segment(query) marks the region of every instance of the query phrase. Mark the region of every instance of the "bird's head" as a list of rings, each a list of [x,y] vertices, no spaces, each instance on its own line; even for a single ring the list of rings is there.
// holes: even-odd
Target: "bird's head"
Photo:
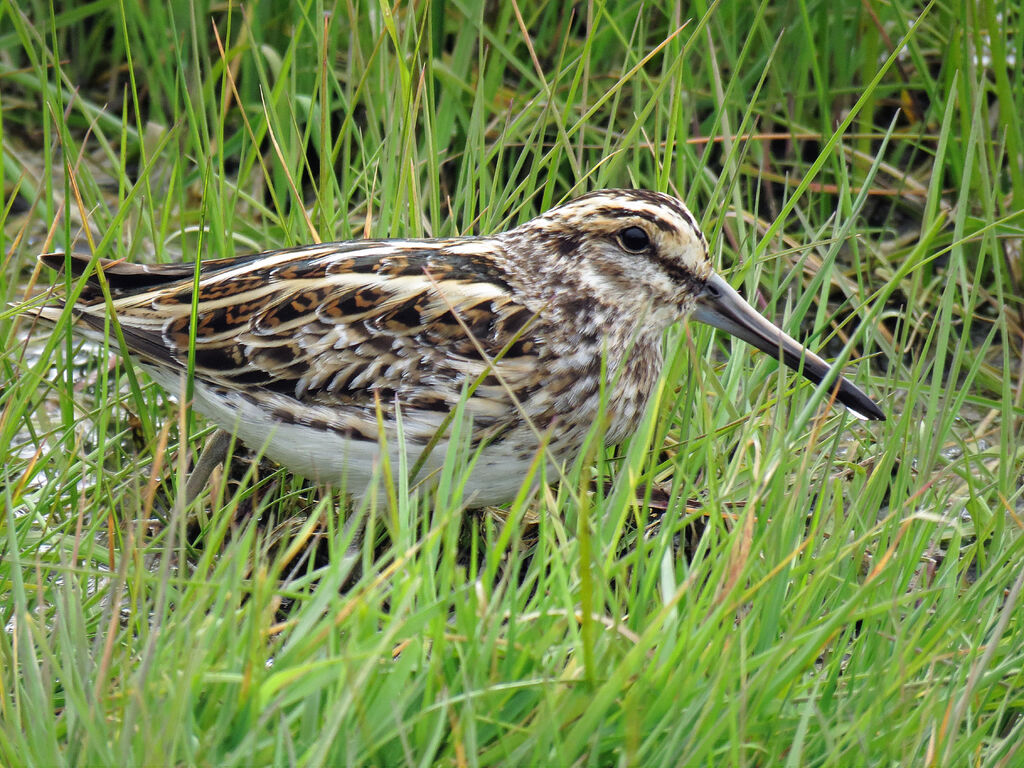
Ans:
[[[545,251],[543,258],[527,259],[534,268],[546,270],[544,284],[559,287],[561,271],[567,292],[576,291],[626,315],[642,316],[647,324],[662,329],[690,314],[695,319],[732,334],[797,370],[816,384],[831,374],[830,365],[759,314],[711,266],[707,241],[693,215],[679,199],[658,192],[619,189],[598,191],[576,198],[541,215],[507,234],[516,244],[517,252]],[[862,418],[877,420],[886,418],[877,405],[862,391],[846,379],[839,377],[838,401]]]

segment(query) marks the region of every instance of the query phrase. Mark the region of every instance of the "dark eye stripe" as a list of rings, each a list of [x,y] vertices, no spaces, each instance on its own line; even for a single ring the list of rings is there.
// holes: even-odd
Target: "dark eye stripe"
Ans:
[[[649,255],[649,258],[660,266],[675,281],[697,291],[701,290],[705,281],[699,278],[689,269],[677,262],[667,259],[656,252]]]

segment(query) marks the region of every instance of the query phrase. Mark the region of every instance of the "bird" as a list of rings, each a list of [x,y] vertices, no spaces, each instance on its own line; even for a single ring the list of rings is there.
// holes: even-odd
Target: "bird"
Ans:
[[[480,507],[513,500],[540,449],[555,467],[576,460],[594,423],[603,417],[605,445],[621,444],[639,425],[664,364],[664,330],[688,316],[739,337],[818,384],[831,374],[830,365],[759,314],[711,266],[708,243],[691,211],[675,196],[641,189],[604,189],[574,198],[520,225],[495,235],[423,239],[367,239],[315,244],[184,264],[145,265],[59,253],[39,256],[43,264],[86,278],[69,310],[76,329],[89,338],[104,338],[108,308],[117,317],[127,353],[163,388],[178,394],[193,356],[193,410],[298,475],[364,497],[379,477],[383,444],[391,467],[397,469],[400,449],[428,477],[442,465],[451,437],[453,410],[462,403],[474,462],[462,494]],[[867,394],[836,372],[834,399],[861,419],[884,420],[886,415]],[[36,310],[41,319],[58,324],[67,309],[59,297]],[[109,308],[101,282],[109,286]]]

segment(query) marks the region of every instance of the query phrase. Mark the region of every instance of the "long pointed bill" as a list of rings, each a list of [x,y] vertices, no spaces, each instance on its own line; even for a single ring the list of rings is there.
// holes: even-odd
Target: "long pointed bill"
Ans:
[[[831,366],[760,315],[722,277],[713,273],[698,299],[697,306],[693,313],[694,319],[727,332],[747,342],[797,371],[817,385],[830,373]],[[860,418],[871,420],[885,420],[885,414],[865,393],[845,378],[840,377],[836,399]]]

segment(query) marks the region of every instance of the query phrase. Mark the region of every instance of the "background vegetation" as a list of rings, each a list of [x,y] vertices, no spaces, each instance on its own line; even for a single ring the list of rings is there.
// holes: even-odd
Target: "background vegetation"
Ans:
[[[0,452],[0,761],[9,764],[453,764],[1014,765],[1024,742],[1024,534],[1024,263],[1021,252],[1024,194],[1024,15],[1014,3],[980,2],[697,2],[685,9],[655,2],[368,2],[69,3],[0,0],[0,109],[2,245]],[[453,451],[437,491],[402,488],[361,510],[266,464],[243,464],[232,483],[220,477],[192,508],[181,503],[185,471],[210,428],[104,348],[35,326],[20,310],[54,278],[35,267],[37,253],[67,247],[138,261],[190,260],[330,239],[498,232],[576,193],[608,185],[671,190],[698,212],[722,271],[765,313],[815,348],[847,357],[859,383],[882,400],[890,421],[858,424],[763,356],[697,326],[674,329],[658,403],[628,446],[607,449],[504,510],[466,511],[459,491],[467,458]],[[345,519],[368,521],[359,545]]]

